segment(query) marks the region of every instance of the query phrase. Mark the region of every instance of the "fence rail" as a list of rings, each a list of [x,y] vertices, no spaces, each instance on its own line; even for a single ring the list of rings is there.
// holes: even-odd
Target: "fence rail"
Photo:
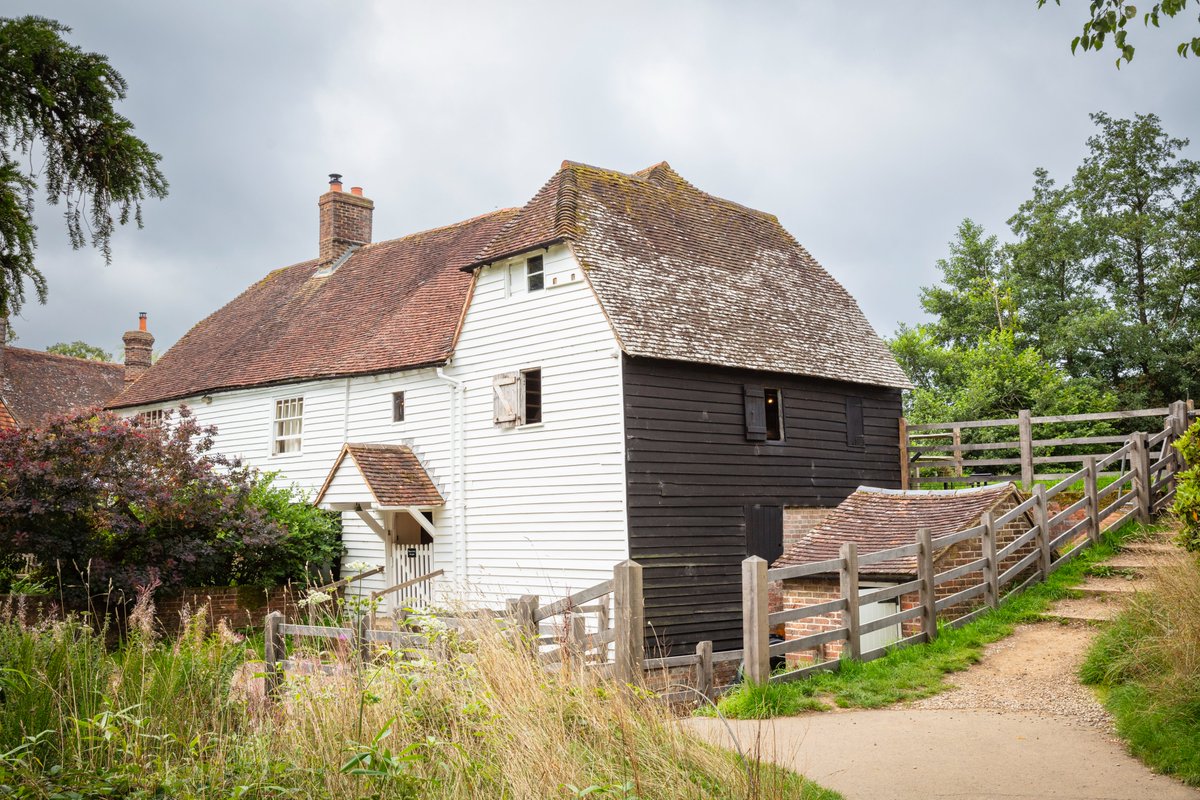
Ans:
[[[855,542],[844,543],[837,559],[768,570],[766,561],[754,556],[742,562],[743,650],[719,654],[723,658],[743,658],[747,680],[758,682],[794,681],[822,670],[837,670],[845,659],[872,660],[896,648],[937,640],[939,626],[959,627],[1000,604],[1005,597],[1047,577],[1100,539],[1103,530],[1118,527],[1135,518],[1146,523],[1173,498],[1175,473],[1184,465],[1170,444],[1185,432],[1190,411],[1180,402],[1170,408],[1123,412],[1118,417],[1150,417],[1167,411],[1164,429],[1152,436],[1140,431],[1118,440],[1123,445],[1111,453],[1082,455],[1083,468],[1052,485],[1032,484],[1030,496],[1000,515],[984,514],[980,525],[934,538],[928,528],[919,530],[916,543],[861,554]],[[797,608],[768,612],[769,585],[786,579],[838,574],[838,597]],[[860,592],[860,568],[915,557],[916,579]],[[826,629],[772,644],[769,633],[781,624],[805,620],[823,623]],[[963,542],[983,555],[967,562],[938,570],[934,555]],[[863,636],[901,625],[899,641],[863,652]],[[865,623],[860,615],[863,605],[899,599],[898,610]],[[812,652],[813,662],[772,674],[771,658]],[[1081,480],[1084,485],[1083,497],[1055,511],[1049,501]],[[1120,462],[1111,484],[1100,490],[1098,479],[1105,467]],[[1033,520],[1001,543],[999,535],[1028,514]],[[839,659],[823,660],[825,647],[840,646]],[[1118,418],[1113,415],[1071,415],[1070,420]],[[1060,421],[1065,417],[1040,417],[1028,421]],[[937,426],[912,426],[909,430],[929,430]],[[1160,455],[1152,460],[1151,449],[1161,447]],[[1086,512],[1081,520],[1071,523],[1074,514]],[[969,424],[984,428],[985,421]]]
[[[902,488],[1011,480],[1018,480],[1028,492],[1036,481],[1063,481],[1070,472],[1038,470],[1051,465],[1067,466],[1086,462],[1090,455],[1105,456],[1101,469],[1128,460],[1130,443],[1114,452],[1097,450],[1115,444],[1129,442],[1129,434],[1064,435],[1034,438],[1034,426],[1092,423],[1135,424],[1146,422],[1157,430],[1153,432],[1147,445],[1160,448],[1160,459],[1166,456],[1165,444],[1167,432],[1186,425],[1189,418],[1195,414],[1191,401],[1175,401],[1169,407],[1067,415],[1035,416],[1023,409],[1016,418],[938,423],[911,424],[902,419],[900,429]],[[1016,429],[1016,438],[999,441],[967,441],[971,436],[989,438],[988,429]],[[1122,463],[1116,470],[1102,473],[1101,478],[1117,477],[1126,471]]]

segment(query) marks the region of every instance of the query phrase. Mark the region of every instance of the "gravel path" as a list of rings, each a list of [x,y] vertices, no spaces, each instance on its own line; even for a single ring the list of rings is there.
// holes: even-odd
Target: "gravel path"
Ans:
[[[970,709],[1006,712],[1030,712],[1058,717],[1071,724],[1111,731],[1110,717],[1091,691],[1077,682],[1077,672],[1097,629],[1087,625],[1044,622],[1018,627],[1012,635],[987,647],[983,661],[969,670],[951,677],[955,689],[908,704],[911,709]]]

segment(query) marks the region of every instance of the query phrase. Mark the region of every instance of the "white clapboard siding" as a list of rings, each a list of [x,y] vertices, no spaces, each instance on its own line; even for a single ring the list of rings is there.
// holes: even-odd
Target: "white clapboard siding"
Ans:
[[[481,270],[449,374],[465,382],[466,562],[467,591],[490,603],[527,592],[554,599],[610,577],[613,564],[627,557],[620,360],[617,342],[577,261],[566,247],[559,246],[544,255],[546,289],[526,293],[522,258]],[[511,427],[495,425],[491,383],[496,375],[532,368],[542,369],[542,424]]]
[[[400,443],[411,446],[447,502],[434,513],[433,565],[447,574],[437,585],[468,601],[492,603],[527,592],[554,599],[608,578],[615,563],[627,557],[621,370],[618,344],[579,265],[567,247],[559,246],[544,255],[546,289],[526,292],[522,258],[481,271],[452,362],[445,369],[445,376],[464,385],[462,503],[453,471],[454,389],[432,369],[213,393],[207,404],[197,397],[186,400],[202,424],[217,425],[216,450],[266,471],[280,471],[280,480],[316,493],[345,442]],[[495,375],[530,368],[542,369],[543,423],[527,426],[499,426],[494,423],[492,386]],[[274,401],[296,397],[304,397],[301,452],[271,456]],[[358,561],[384,564],[384,543],[355,513],[343,513],[344,566]],[[462,513],[465,574],[456,574],[455,516]],[[392,392],[405,391],[405,421],[392,422]],[[336,492],[338,501],[352,502],[356,488],[348,476]],[[384,588],[382,575],[352,585],[359,593]],[[160,406],[129,409],[130,414]]]
[[[217,426],[215,451],[239,458],[261,470],[280,472],[279,483],[295,484],[312,496],[318,491],[346,441],[410,445],[448,502],[452,502],[450,479],[450,386],[429,369],[381,375],[309,382],[283,386],[212,393],[210,403],[194,397],[184,400],[202,424]],[[296,454],[271,455],[274,400],[293,397],[304,397],[302,449]],[[347,549],[342,565],[360,562],[383,564],[384,545],[377,535],[354,513],[343,513],[343,541]],[[434,520],[440,534],[435,538],[434,559],[452,580],[453,530],[445,514],[437,513]],[[405,421],[392,422],[392,393],[405,391]],[[376,576],[351,585],[359,593],[384,588],[384,577]]]

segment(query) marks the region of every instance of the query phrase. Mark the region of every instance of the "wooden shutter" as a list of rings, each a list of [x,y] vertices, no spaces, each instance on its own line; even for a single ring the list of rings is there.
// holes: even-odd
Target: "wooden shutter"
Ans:
[[[518,372],[498,374],[493,379],[494,423],[498,425],[515,425],[520,423],[521,404],[520,377]]]
[[[865,447],[865,437],[863,416],[862,399],[858,397],[846,397],[847,443],[848,447]]]
[[[778,506],[752,505],[746,507],[746,556],[755,555],[763,558],[771,564],[783,554],[783,508]]]
[[[746,438],[751,441],[765,441],[767,436],[766,421],[765,395],[763,386],[744,385],[744,398]]]

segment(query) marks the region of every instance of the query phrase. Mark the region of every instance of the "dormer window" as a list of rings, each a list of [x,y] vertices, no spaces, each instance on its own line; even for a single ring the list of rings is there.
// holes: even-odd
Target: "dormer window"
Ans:
[[[543,257],[539,255],[531,257],[526,260],[526,272],[527,290],[530,292],[543,290],[544,286],[544,272]]]

